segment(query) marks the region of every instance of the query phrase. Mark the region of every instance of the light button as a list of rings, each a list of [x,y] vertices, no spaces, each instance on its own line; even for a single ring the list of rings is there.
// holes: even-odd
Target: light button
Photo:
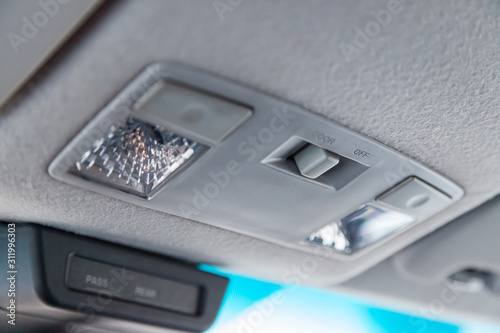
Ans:
[[[442,209],[452,201],[448,196],[419,179],[415,177],[411,177],[387,192],[381,195],[377,200],[378,201],[391,206],[410,212],[421,215],[426,215],[434,213]]]
[[[246,106],[204,92],[171,82],[161,81],[155,85],[142,97],[138,101],[134,106],[137,111],[151,114],[161,118],[167,121],[209,141],[219,142],[225,138],[249,118],[252,114],[252,109]]]
[[[298,168],[300,173],[304,176],[308,178],[314,179],[320,176],[327,171],[339,163],[339,156],[331,152],[314,145],[310,144],[304,149],[298,153],[293,157],[296,164]]]

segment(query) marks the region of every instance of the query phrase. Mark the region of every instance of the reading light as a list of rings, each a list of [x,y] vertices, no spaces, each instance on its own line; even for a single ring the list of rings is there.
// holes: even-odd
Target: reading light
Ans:
[[[338,221],[333,222],[323,227],[309,236],[308,241],[317,244],[332,248],[345,254],[349,254],[353,252],[376,242],[399,230],[415,221],[415,217],[367,204]]]
[[[197,142],[183,137],[167,130],[161,126],[148,124],[132,117],[128,117],[124,121],[120,121],[111,126],[108,133],[94,143],[92,147],[84,153],[71,171],[80,176],[98,182],[147,198],[172,174],[201,151],[203,146]]]

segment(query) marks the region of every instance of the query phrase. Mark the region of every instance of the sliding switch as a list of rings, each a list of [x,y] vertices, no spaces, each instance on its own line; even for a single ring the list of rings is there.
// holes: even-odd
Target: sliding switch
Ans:
[[[314,179],[320,176],[335,166],[339,163],[339,156],[336,154],[314,145],[310,144],[294,156],[293,158],[297,166],[300,173],[305,177],[309,178]]]

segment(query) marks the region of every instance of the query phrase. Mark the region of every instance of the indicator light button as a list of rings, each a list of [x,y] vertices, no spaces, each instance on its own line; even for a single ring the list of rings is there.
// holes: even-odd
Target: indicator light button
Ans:
[[[451,199],[443,193],[419,179],[415,177],[411,177],[377,198],[377,201],[412,213],[425,215],[430,214],[442,209],[450,203]]]

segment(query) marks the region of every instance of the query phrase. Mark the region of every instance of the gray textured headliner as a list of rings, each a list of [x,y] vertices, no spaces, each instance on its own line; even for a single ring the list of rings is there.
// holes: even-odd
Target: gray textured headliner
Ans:
[[[456,289],[447,280],[447,276],[465,269],[473,269],[490,272],[499,276],[500,272],[500,263],[498,256],[500,246],[498,242],[500,214],[500,195],[433,233],[409,246],[392,257],[382,262],[356,277],[336,287],[336,291],[360,295],[382,302],[398,311],[410,311],[418,317],[437,318],[458,322],[463,321],[465,315],[468,320],[485,320],[500,324],[500,294],[490,281],[483,290],[473,293],[468,293]],[[423,330],[425,322],[417,322],[417,330]]]
[[[69,5],[56,3],[48,7],[52,15],[45,25],[35,31],[30,39],[22,39],[25,35],[30,36],[26,31],[27,24],[22,19],[23,15],[29,19],[42,9],[39,2],[35,0],[5,0],[0,3],[0,30],[3,36],[0,40],[1,77],[0,84],[0,106],[25,82],[34,74],[39,67],[65,42],[66,38],[72,35],[81,23],[85,21],[100,4],[101,0],[71,2]]]
[[[54,59],[0,113],[2,140],[0,144],[0,218],[38,222],[93,236],[202,262],[211,263],[259,276],[280,279],[284,272],[308,256],[303,253],[191,221],[141,208],[55,181],[47,175],[47,165],[76,133],[144,66],[158,60],[176,60],[199,67],[301,105],[386,144],[426,164],[455,181],[466,190],[465,199],[433,219],[448,221],[500,192],[500,76],[500,25],[500,3],[496,1],[467,2],[463,1],[403,2],[403,10],[350,62],[346,61],[339,46],[341,42],[353,43],[355,26],[362,27],[373,19],[369,12],[386,9],[386,1],[284,1],[245,1],[220,20],[210,1],[125,1],[109,5]],[[335,263],[324,263],[305,283],[324,286],[330,284],[329,267]],[[411,230],[421,236],[432,230],[429,222]]]

